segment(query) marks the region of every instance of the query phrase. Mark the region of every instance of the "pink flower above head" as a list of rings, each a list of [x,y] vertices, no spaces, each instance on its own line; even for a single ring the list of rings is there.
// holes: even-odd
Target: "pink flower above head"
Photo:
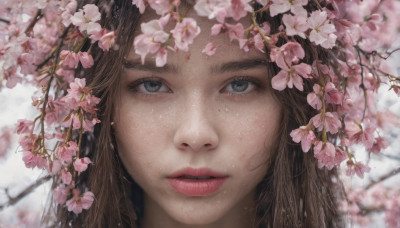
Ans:
[[[324,113],[325,114],[320,113],[310,119],[310,123],[312,123],[320,132],[324,127],[326,131],[331,133],[333,134],[337,133],[339,128],[341,127],[341,123],[337,116],[337,113],[328,112]]]
[[[132,4],[135,5],[136,5],[136,6],[139,10],[140,13],[143,14],[145,10],[146,6],[145,4],[145,0],[132,0]]]
[[[325,100],[329,105],[329,103],[334,104],[341,104],[343,99],[343,93],[339,91],[339,90],[335,88],[335,86],[332,82],[328,82],[325,86],[324,90],[325,92]]]
[[[273,49],[271,52],[270,57],[272,61],[276,62],[276,63],[281,69],[285,69],[287,70],[293,63],[296,64],[300,61],[299,60],[304,58],[305,54],[304,50],[300,44],[296,42],[287,42],[287,43],[283,45],[278,49]],[[310,71],[311,73],[311,69],[310,67]]]
[[[202,53],[204,53],[209,56],[211,56],[215,54],[216,50],[216,46],[213,42],[209,42],[202,51]]]
[[[194,40],[198,35],[200,32],[200,28],[197,24],[195,20],[192,18],[184,18],[182,21],[177,23],[174,29],[170,31],[172,34],[175,40],[175,46],[179,49],[184,51],[188,51],[189,49],[189,44],[192,44]]]
[[[329,23],[329,19],[327,17],[327,13],[324,11],[318,11],[318,10],[312,12],[308,20],[309,26],[312,30],[311,30],[309,38],[311,42],[315,42],[315,44],[320,45],[325,48],[329,49],[335,46],[336,38],[337,38],[335,34],[332,33],[336,32],[336,30],[334,25]]]
[[[168,40],[169,34],[163,31],[164,22],[161,20],[153,20],[146,23],[141,23],[141,28],[143,33],[135,37],[134,43],[135,53],[141,56],[142,65],[144,63],[146,55],[150,53],[153,54],[157,53],[161,48],[164,43]]]
[[[282,20],[286,27],[286,33],[288,36],[292,36],[297,35],[303,38],[304,39],[306,39],[305,32],[308,30],[307,15],[296,15],[284,14]]]
[[[227,11],[228,15],[229,16],[233,18],[233,19],[237,21],[241,18],[246,16],[249,12],[253,12],[253,9],[249,3],[252,2],[249,0],[231,0],[231,7],[229,7]]]
[[[273,17],[281,13],[288,12],[286,11],[291,10],[292,13],[296,14],[296,8],[300,6],[301,7],[308,4],[308,0],[272,0],[273,3],[271,4],[270,9],[269,7],[271,17]]]
[[[80,31],[82,32],[86,31],[89,35],[95,32],[100,32],[101,28],[100,24],[95,23],[101,19],[101,15],[97,6],[93,4],[88,4],[83,7],[83,10],[81,9],[73,15],[70,19],[73,25],[78,26]]]
[[[80,52],[79,51],[78,56],[83,68],[89,68],[93,66],[94,62],[93,58],[92,57],[89,53],[85,52]]]
[[[311,72],[311,68],[308,64],[302,63],[301,64],[292,66],[288,69],[282,69],[278,74],[273,77],[271,81],[272,85],[273,88],[280,91],[284,90],[286,87],[291,88],[293,88],[293,84],[298,90],[303,91],[303,81],[300,75],[304,78],[309,78],[309,76],[308,76]]]
[[[116,36],[114,30],[103,35],[100,39],[98,44],[100,48],[104,51],[108,51],[112,46],[114,46],[116,40]]]
[[[244,28],[242,24],[243,23],[238,23],[234,25],[229,24],[225,23],[227,24],[224,24],[228,34],[230,41],[234,40],[238,40],[244,38]]]
[[[82,158],[76,159],[74,163],[73,162],[74,168],[78,173],[78,175],[82,172],[86,170],[87,169],[89,164],[92,163],[90,159],[87,157]]]
[[[66,5],[65,10],[61,15],[62,19],[63,19],[62,22],[65,27],[69,26],[71,24],[71,20],[70,19],[72,15],[76,10],[77,6],[77,2],[76,0],[72,0]]]
[[[77,189],[73,189],[73,197],[69,200],[66,203],[68,211],[71,211],[77,214],[81,213],[83,209],[87,209],[86,210],[90,208],[94,200],[94,195],[93,193],[89,191],[85,192],[81,197],[80,195],[80,191]]]
[[[306,126],[302,126],[299,128],[294,130],[290,133],[290,137],[291,135],[293,141],[297,143],[301,142],[301,144],[303,152],[308,152],[312,145],[316,139],[316,138],[313,131],[309,130]]]
[[[155,10],[158,15],[164,15],[170,11],[170,6],[172,5],[169,0],[147,0],[147,2],[151,8]]]
[[[74,69],[77,68],[79,61],[79,55],[74,52],[69,51],[65,50],[63,50],[62,52],[61,50],[60,56],[63,61],[62,64],[64,68]]]
[[[231,1],[229,0],[198,0],[194,6],[194,8],[198,15],[208,17],[208,19],[212,19],[216,18],[219,23],[223,23],[225,19],[225,18],[228,14],[228,10],[231,6]]]

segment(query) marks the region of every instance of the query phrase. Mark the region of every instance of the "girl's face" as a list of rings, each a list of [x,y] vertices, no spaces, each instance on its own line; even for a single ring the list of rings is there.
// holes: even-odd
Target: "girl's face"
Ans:
[[[265,63],[265,54],[252,49],[248,52],[240,51],[238,43],[231,43],[225,34],[209,37],[209,31],[214,22],[190,15],[197,20],[202,31],[190,47],[188,52],[169,52],[166,66],[160,68],[155,67],[154,58],[148,56],[144,65],[140,65],[140,56],[135,55],[133,48],[127,58],[128,62],[121,81],[120,95],[115,113],[115,130],[119,154],[130,175],[144,191],[145,212],[144,224],[154,224],[159,222],[165,226],[169,224],[176,227],[180,224],[194,225],[207,224],[230,224],[228,228],[247,224],[251,218],[255,189],[266,173],[268,159],[276,142],[281,110],[271,91],[268,81],[268,69]],[[206,44],[212,40],[217,46],[216,55],[208,56],[201,53]],[[153,16],[144,14],[146,21]]]

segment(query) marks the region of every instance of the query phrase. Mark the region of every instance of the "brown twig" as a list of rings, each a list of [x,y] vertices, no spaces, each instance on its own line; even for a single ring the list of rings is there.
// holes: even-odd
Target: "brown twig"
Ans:
[[[395,169],[380,177],[379,179],[375,181],[371,181],[371,183],[366,186],[365,189],[366,190],[367,190],[376,184],[381,182],[391,177],[396,175],[396,174],[400,173],[400,167],[396,169]]]
[[[43,16],[42,11],[39,9],[31,22],[26,29],[24,33],[27,35],[28,35],[35,25]]]
[[[39,179],[35,182],[26,188],[16,196],[14,197],[10,197],[8,194],[9,199],[7,203],[0,205],[0,210],[4,209],[4,208],[15,204],[21,200],[23,198],[30,193],[35,189],[44,183],[50,180],[51,178],[50,174],[49,176],[45,176]]]
[[[7,23],[5,24],[10,24],[10,21],[6,19],[0,18],[0,22]]]

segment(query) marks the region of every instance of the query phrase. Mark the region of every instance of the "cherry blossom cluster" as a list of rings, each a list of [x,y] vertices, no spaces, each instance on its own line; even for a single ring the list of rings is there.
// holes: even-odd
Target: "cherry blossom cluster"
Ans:
[[[400,226],[400,193],[399,189],[389,188],[379,183],[367,189],[357,189],[350,191],[347,195],[348,200],[340,202],[340,209],[348,214],[351,220],[363,226],[366,226],[372,222],[368,215],[376,211],[384,211],[385,217],[385,221],[388,228],[396,228]]]
[[[186,9],[181,6],[181,1],[153,0],[132,0],[132,4],[136,6],[141,14],[152,9],[160,18],[143,22],[140,26],[141,33],[134,38],[135,53],[141,57],[142,63],[149,57],[155,58],[156,65],[161,67],[166,64],[169,52],[186,52],[201,32],[214,36],[225,35],[244,52],[254,49],[266,53],[266,58],[280,69],[271,79],[271,86],[278,91],[292,89],[304,91],[304,82],[313,84],[312,91],[304,92],[308,103],[318,113],[306,123],[289,133],[295,143],[300,143],[304,153],[313,153],[320,167],[329,169],[345,164],[347,175],[356,175],[362,178],[370,169],[368,165],[358,160],[354,151],[354,146],[362,146],[366,153],[379,153],[389,145],[384,138],[384,131],[389,125],[398,123],[397,116],[386,110],[377,110],[376,93],[384,83],[400,96],[400,78],[394,75],[384,61],[392,54],[391,45],[399,34],[400,22],[396,17],[400,9],[400,2],[396,0],[366,0],[362,1],[328,0],[195,0],[191,9],[200,17],[215,22],[210,31],[202,31],[194,18],[188,16]],[[21,137],[19,141],[25,167],[44,169],[51,175],[56,176],[57,187],[53,190],[56,202],[65,205],[68,210],[78,214],[91,206],[95,197],[89,189],[77,188],[76,179],[93,163],[81,149],[82,135],[90,133],[96,123],[100,122],[96,116],[96,106],[100,100],[92,95],[91,89],[81,75],[75,75],[77,68],[91,68],[95,63],[90,53],[94,44],[104,51],[119,47],[115,44],[117,31],[110,31],[100,25],[101,14],[96,4],[87,4],[78,8],[77,0],[37,0],[35,1],[20,1],[20,5],[7,0],[0,8],[0,47],[1,87],[13,88],[19,83],[27,83],[37,86],[38,90],[32,97],[32,105],[37,108],[39,115],[31,120],[20,120],[15,129]],[[217,45],[210,41],[201,52],[212,57],[218,50]],[[258,23],[257,16],[264,14],[280,23],[276,29],[269,21]],[[239,21],[250,20],[250,26],[246,27]],[[306,55],[312,55],[313,62],[307,62]],[[5,134],[0,140],[9,142]],[[325,57],[319,55],[321,50],[326,53]]]

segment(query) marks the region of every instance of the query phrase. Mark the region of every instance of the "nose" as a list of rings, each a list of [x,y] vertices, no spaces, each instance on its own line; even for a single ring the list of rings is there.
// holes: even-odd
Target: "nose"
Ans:
[[[174,143],[175,147],[182,151],[191,151],[195,152],[204,151],[209,151],[214,149],[218,147],[219,141],[219,137],[214,125],[215,121],[211,106],[213,106],[208,102],[204,102],[197,93],[197,96],[195,96],[191,99],[187,99],[184,106],[182,107],[182,111],[179,116],[178,123],[176,131],[174,135]]]

